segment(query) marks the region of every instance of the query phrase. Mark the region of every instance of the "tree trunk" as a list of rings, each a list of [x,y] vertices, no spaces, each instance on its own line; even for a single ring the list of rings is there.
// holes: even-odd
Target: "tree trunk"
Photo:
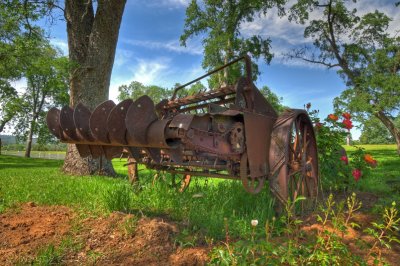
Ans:
[[[69,57],[72,62],[77,64],[77,68],[70,70],[70,106],[74,107],[80,102],[92,110],[99,104],[108,99],[108,96],[111,74],[119,32],[120,25],[126,0],[99,0],[97,3],[96,15],[94,13],[92,0],[65,0],[65,16],[67,23],[67,28],[69,52]],[[100,173],[107,175],[115,175],[111,162],[104,157],[97,159],[90,158],[84,159],[80,157],[74,144],[69,144],[63,168],[63,172],[80,175],[87,174],[94,174],[97,168]]]
[[[379,111],[375,113],[375,115],[385,126],[389,131],[394,138],[396,142],[397,146],[397,152],[400,157],[400,130],[397,128],[396,127],[393,122],[389,117],[387,117],[383,111]]]
[[[6,123],[7,122],[2,121],[0,124],[0,134],[2,132]],[[1,137],[0,139],[0,156],[1,154],[1,150],[2,146]]]
[[[30,158],[30,156],[32,145],[33,134],[34,126],[35,121],[31,121],[30,125],[29,132],[26,145],[25,152],[25,156],[26,158]]]

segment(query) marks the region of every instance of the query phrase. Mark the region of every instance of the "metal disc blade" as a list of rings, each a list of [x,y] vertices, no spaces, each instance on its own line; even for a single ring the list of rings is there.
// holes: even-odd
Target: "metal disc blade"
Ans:
[[[90,110],[85,106],[81,103],[79,103],[75,108],[74,110],[73,117],[76,128],[77,131],[84,140],[89,141],[94,141],[94,139],[91,133],[90,128],[89,122],[91,114]]]
[[[64,106],[61,110],[60,115],[60,125],[62,129],[64,134],[72,140],[74,141],[78,141],[80,140],[77,135],[76,132],[75,124],[73,120],[73,110],[72,108],[68,106]]]
[[[98,106],[96,108],[93,112],[90,118],[90,126],[91,132],[95,140],[105,143],[109,143],[107,125],[107,119],[111,110],[115,107],[115,103],[111,100],[109,100],[102,103]]]
[[[146,135],[149,125],[153,122],[158,118],[155,112],[154,104],[150,97],[144,95],[137,99],[130,107],[128,111],[125,119],[125,123],[129,136],[128,142],[131,143],[147,144],[147,137]]]
[[[133,101],[132,99],[128,99],[121,102],[112,109],[107,120],[107,126],[109,134],[109,138],[111,142],[112,143],[124,145],[127,144],[126,137],[126,132],[127,130],[125,124],[125,118],[128,110],[131,105],[132,105]]]
[[[61,133],[62,129],[61,129],[59,120],[60,114],[60,110],[56,108],[52,107],[48,112],[46,118],[47,125],[50,131],[53,135],[59,139],[61,139]]]

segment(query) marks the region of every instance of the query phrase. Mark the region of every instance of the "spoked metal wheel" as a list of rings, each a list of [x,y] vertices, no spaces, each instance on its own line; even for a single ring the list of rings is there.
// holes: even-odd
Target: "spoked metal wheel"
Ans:
[[[271,190],[278,198],[282,204],[287,204],[288,200],[293,204],[301,195],[306,200],[300,200],[298,204],[302,212],[308,211],[314,207],[317,196],[319,179],[318,174],[318,169],[317,146],[312,124],[307,114],[304,110],[292,109],[284,113],[279,117],[274,126],[271,142],[270,157],[271,174],[270,183]]]
[[[246,152],[245,151],[241,157],[240,168],[240,175],[243,186],[246,191],[250,193],[255,194],[259,193],[262,189],[264,185],[266,177],[264,176],[259,177],[255,178],[251,177],[249,171],[248,157]]]

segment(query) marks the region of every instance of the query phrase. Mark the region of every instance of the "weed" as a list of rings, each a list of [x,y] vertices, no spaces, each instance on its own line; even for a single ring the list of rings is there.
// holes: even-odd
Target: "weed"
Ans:
[[[126,185],[118,185],[105,192],[104,197],[104,202],[106,206],[106,207],[110,212],[115,211],[119,211],[128,213],[131,209],[132,199],[132,188]]]
[[[179,246],[180,247],[195,247],[199,239],[197,235],[187,229],[182,229],[176,237],[174,241],[175,245]]]
[[[400,218],[398,216],[398,212],[395,202],[393,202],[391,208],[385,208],[383,215],[383,222],[379,223],[373,222],[372,225],[374,227],[365,229],[364,231],[373,237],[374,241],[367,254],[367,258],[374,257],[374,264],[382,263],[382,258],[381,256],[383,248],[391,248],[390,242],[395,242],[400,243],[400,241],[397,237],[396,234],[399,229]]]
[[[103,255],[103,253],[95,251],[90,250],[90,252],[89,250],[87,254],[88,258],[88,261],[90,265],[96,265],[99,258],[100,259]]]
[[[62,261],[62,254],[61,250],[54,247],[54,245],[50,245],[40,250],[33,264],[34,265],[46,266],[47,265],[56,265],[61,263]]]
[[[133,235],[137,227],[138,222],[139,220],[137,216],[130,215],[130,216],[125,219],[124,220],[121,227],[122,227],[123,233],[126,237],[129,237]]]
[[[251,238],[247,240],[240,240],[236,242],[224,242],[223,246],[215,247],[211,254],[210,265],[275,265],[279,264],[290,265],[367,265],[366,258],[362,258],[350,252],[347,245],[345,244],[343,235],[352,224],[352,218],[355,212],[361,207],[361,203],[356,199],[356,195],[353,194],[344,202],[335,203],[331,194],[325,203],[320,208],[320,213],[317,218],[318,223],[316,228],[321,228],[314,234],[309,235],[307,239],[301,233],[298,227],[302,222],[299,218],[294,216],[293,211],[293,204],[289,202],[285,208],[285,213],[283,217],[280,221],[283,228],[276,227],[274,218],[270,221],[266,222],[264,229],[265,233],[265,238]],[[396,227],[399,219],[395,218],[398,213],[392,208],[385,213],[385,226],[381,225],[376,225],[381,231],[375,234],[377,240],[370,250],[376,250],[378,243],[382,243],[385,237],[385,243],[398,240],[392,235],[385,234]],[[274,239],[272,235],[278,235],[278,240]],[[282,232],[285,237],[279,236]],[[254,222],[253,228],[257,228]],[[358,243],[359,246],[364,243]],[[384,234],[381,233],[386,230]]]

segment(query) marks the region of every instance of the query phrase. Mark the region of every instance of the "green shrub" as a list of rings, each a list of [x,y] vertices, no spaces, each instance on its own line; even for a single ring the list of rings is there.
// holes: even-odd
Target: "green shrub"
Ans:
[[[366,154],[365,149],[355,146],[355,150],[347,154],[342,145],[345,144],[345,140],[353,126],[351,119],[350,113],[336,114],[331,114],[322,121],[318,116],[319,110],[307,110],[314,125],[314,130],[316,135],[320,173],[323,188],[329,190],[351,190],[358,186],[360,180],[367,178],[370,173],[370,169],[376,167],[377,162],[370,154]]]

